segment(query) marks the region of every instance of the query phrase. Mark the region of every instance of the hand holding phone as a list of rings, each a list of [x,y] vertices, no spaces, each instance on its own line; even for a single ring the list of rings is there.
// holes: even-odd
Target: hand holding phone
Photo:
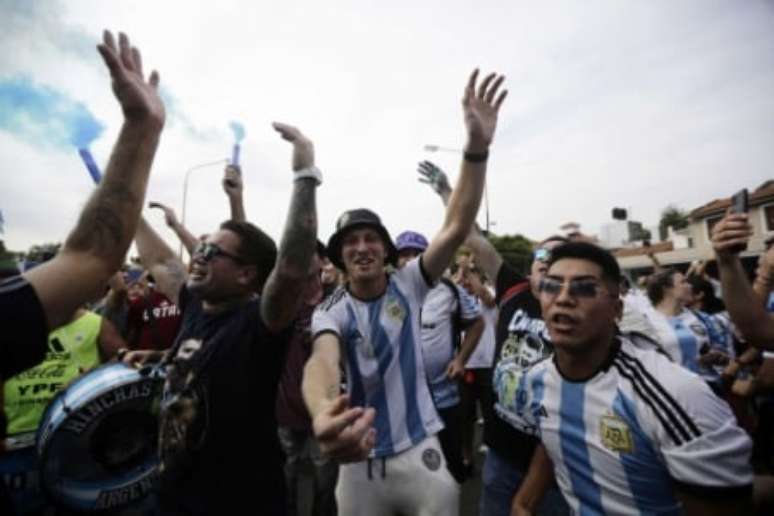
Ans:
[[[748,191],[745,187],[731,197],[731,213],[747,213],[749,210],[749,200]],[[747,244],[739,244],[729,249],[736,254],[741,253],[747,249]]]

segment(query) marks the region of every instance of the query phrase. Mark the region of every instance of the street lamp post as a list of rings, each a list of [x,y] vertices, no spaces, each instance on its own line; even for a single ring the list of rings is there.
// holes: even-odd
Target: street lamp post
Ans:
[[[485,178],[484,191],[485,217],[485,226],[486,234],[488,235],[490,230],[490,226],[495,224],[492,222],[490,223],[488,192],[488,183]],[[460,149],[445,147],[432,144],[426,144],[423,149],[427,152],[448,152],[458,154],[463,154]]]
[[[218,159],[220,160],[200,164],[192,167],[187,170],[184,178],[183,193],[181,215],[181,225],[185,226],[186,214],[187,194],[189,179],[192,172],[212,166],[228,163],[229,159]],[[180,257],[182,258],[183,252],[183,245],[181,241],[179,252]]]

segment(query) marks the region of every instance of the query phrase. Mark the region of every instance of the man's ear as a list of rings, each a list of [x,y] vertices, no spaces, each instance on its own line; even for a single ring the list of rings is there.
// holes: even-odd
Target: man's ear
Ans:
[[[253,286],[257,276],[257,268],[254,264],[249,266],[243,266],[238,274],[237,279],[239,284],[247,287],[251,287]]]

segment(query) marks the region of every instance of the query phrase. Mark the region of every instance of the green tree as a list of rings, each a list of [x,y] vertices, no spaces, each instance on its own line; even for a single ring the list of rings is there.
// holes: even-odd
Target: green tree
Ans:
[[[491,233],[487,237],[500,254],[505,262],[522,274],[528,274],[531,260],[532,248],[534,243],[532,241],[520,234],[498,236]],[[494,282],[496,278],[489,278]]]
[[[659,226],[659,236],[662,241],[667,238],[667,227],[671,226],[676,230],[683,229],[689,225],[688,214],[673,205],[669,205],[662,211]]]

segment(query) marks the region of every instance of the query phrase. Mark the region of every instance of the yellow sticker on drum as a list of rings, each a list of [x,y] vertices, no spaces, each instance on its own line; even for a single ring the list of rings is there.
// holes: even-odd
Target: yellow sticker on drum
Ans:
[[[600,436],[602,444],[611,451],[622,453],[631,453],[635,450],[631,431],[625,421],[613,414],[604,416],[600,420]]]

